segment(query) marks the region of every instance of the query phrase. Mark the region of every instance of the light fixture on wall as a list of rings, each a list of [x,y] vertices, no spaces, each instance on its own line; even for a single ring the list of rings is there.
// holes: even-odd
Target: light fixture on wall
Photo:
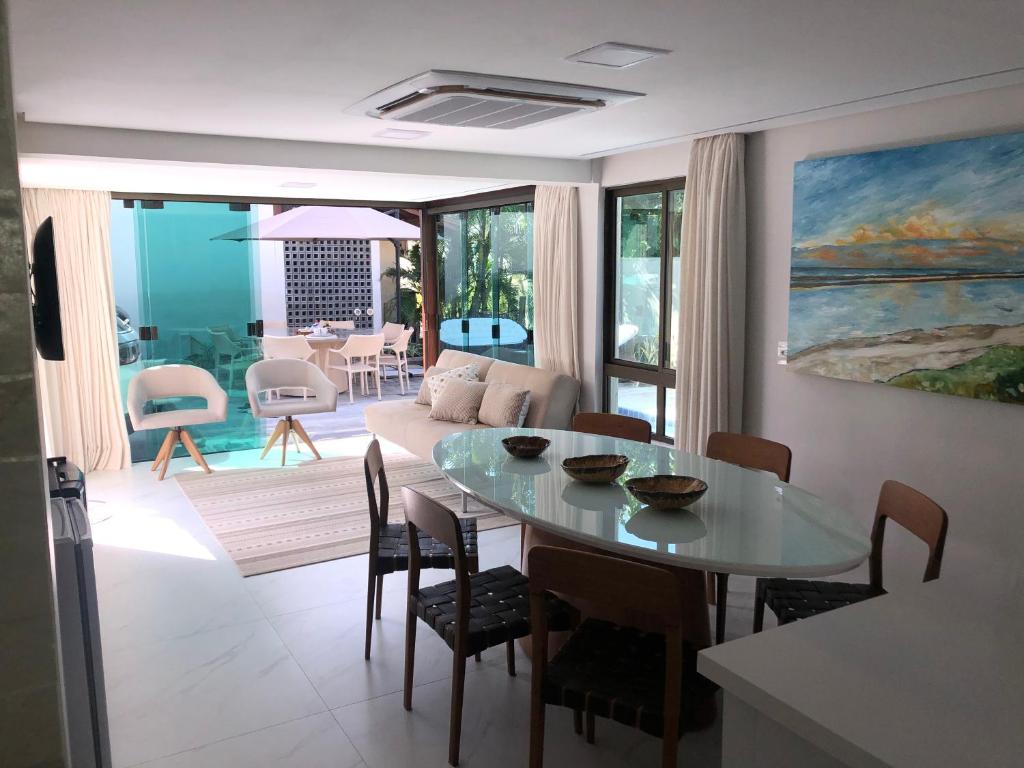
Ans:
[[[372,307],[368,307],[365,312],[367,317],[373,317],[374,313],[374,309]]]
[[[353,309],[353,316],[359,318],[362,314],[362,310],[358,308],[354,308],[356,309]]]

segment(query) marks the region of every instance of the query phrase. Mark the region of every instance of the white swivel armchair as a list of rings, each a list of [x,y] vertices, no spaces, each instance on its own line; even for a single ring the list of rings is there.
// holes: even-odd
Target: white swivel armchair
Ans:
[[[331,413],[336,410],[338,394],[336,387],[316,365],[303,360],[282,358],[257,361],[246,371],[246,386],[253,416],[259,418],[278,418],[278,422],[263,451],[261,459],[265,457],[278,439],[282,437],[282,467],[286,462],[289,437],[293,431],[310,449],[317,460],[321,457],[310,437],[296,417],[300,415],[320,413]],[[289,390],[304,389],[308,395],[302,399],[295,398],[261,399],[261,394],[267,394],[273,390]]]
[[[208,474],[211,470],[185,427],[226,421],[227,416],[228,396],[209,372],[204,369],[188,365],[164,365],[143,370],[129,381],[127,401],[129,417],[135,431],[167,429],[167,434],[150,470],[160,469],[159,480],[163,480],[175,448],[180,442],[200,467]],[[145,413],[146,403],[154,400],[184,397],[199,397],[206,400],[206,408],[170,410]]]

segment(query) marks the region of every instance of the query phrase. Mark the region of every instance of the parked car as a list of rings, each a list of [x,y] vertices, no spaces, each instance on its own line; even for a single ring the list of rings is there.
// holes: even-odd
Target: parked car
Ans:
[[[116,310],[116,323],[119,361],[119,365],[128,365],[137,361],[140,355],[139,337],[131,322],[131,318],[125,310],[117,305]]]

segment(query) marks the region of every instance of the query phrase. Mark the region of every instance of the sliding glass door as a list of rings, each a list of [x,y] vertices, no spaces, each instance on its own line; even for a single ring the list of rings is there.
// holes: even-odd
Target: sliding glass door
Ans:
[[[119,331],[121,389],[124,400],[130,379],[142,369],[163,364],[191,364],[210,371],[229,395],[227,421],[189,429],[203,453],[261,447],[266,429],[250,415],[245,383],[245,371],[258,357],[258,340],[250,334],[261,315],[254,243],[215,239],[220,235],[253,224],[255,215],[247,206],[224,203],[129,201],[114,200],[112,212],[112,256]],[[129,432],[133,461],[153,460],[164,436],[161,431]],[[156,411],[204,407],[202,399],[170,398],[151,404]]]
[[[604,407],[606,411],[641,418],[649,422],[657,439],[671,442],[675,427],[674,397],[677,329],[679,306],[678,280],[683,198],[683,179],[608,190],[606,202],[606,303]]]
[[[533,365],[533,200],[505,204],[443,212],[435,214],[439,350],[456,349],[528,365]]]

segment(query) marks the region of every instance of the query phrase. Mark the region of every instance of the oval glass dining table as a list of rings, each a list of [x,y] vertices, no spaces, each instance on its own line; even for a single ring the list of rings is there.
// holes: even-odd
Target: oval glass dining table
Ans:
[[[755,576],[816,577],[843,573],[859,565],[869,555],[870,543],[859,523],[844,510],[767,472],[751,470],[663,446],[576,432],[527,428],[469,430],[444,437],[433,448],[433,462],[456,487],[478,501],[542,531],[595,549],[683,569]],[[627,479],[657,474],[688,475],[702,479],[709,485],[706,494],[686,510],[660,511],[644,506],[622,486]],[[618,482],[605,485],[587,485],[571,479],[560,467],[564,458],[594,454],[623,454],[631,461]],[[538,459],[511,458],[500,442],[511,435],[541,435],[552,443]],[[699,593],[707,616],[702,574],[692,580],[691,598]],[[706,621],[694,639],[705,646]]]

